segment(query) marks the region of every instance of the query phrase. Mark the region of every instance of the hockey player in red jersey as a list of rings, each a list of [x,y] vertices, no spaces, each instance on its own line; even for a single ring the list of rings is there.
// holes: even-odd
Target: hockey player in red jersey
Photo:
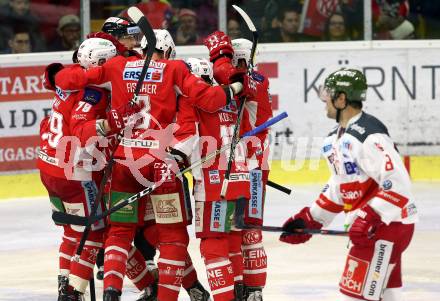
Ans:
[[[206,38],[205,44],[210,51],[210,59],[214,65],[214,78],[221,84],[227,83],[238,76],[247,72],[251,57],[252,42],[245,39],[236,39],[231,41],[228,36],[218,30]],[[245,215],[246,224],[262,225],[263,220],[265,189],[269,171],[267,160],[269,151],[268,144],[268,131],[267,129],[256,135],[255,139],[248,146],[247,158],[251,185],[250,191],[251,195]],[[255,229],[242,231],[242,248],[244,263],[243,277],[244,291],[244,300],[251,301],[262,300],[262,291],[266,282],[267,257],[262,242],[262,234],[260,230]],[[258,71],[252,71],[251,76],[256,87],[256,93],[254,97],[247,99],[242,124],[242,132],[250,130],[258,126],[272,117],[272,111],[268,79]]]
[[[103,32],[111,35],[127,48],[127,53],[122,52],[119,54],[127,56],[131,56],[139,54],[135,49],[135,48],[140,46],[141,39],[143,35],[139,27],[134,23],[125,18],[119,17],[108,17],[103,24],[101,30]]]
[[[140,28],[134,23],[125,18],[117,17],[110,17],[104,21],[100,32],[90,33],[87,38],[97,37],[106,39],[112,42],[116,47],[119,54],[126,57],[131,56],[142,58],[141,54],[134,47],[140,47],[141,36]],[[157,271],[157,267],[154,262],[154,258],[156,254],[155,246],[151,245],[145,238],[143,234],[145,229],[138,229],[134,239],[134,244],[136,249],[141,252],[147,264],[148,269],[158,278]],[[96,275],[97,279],[103,280],[104,276],[104,249],[102,248],[98,254],[97,261],[98,271]],[[150,227],[155,227],[154,219],[154,215],[151,214],[152,210],[151,202],[147,201],[146,212],[144,220],[145,222],[145,228]],[[152,294],[157,294],[157,289],[146,288],[139,299],[142,300],[149,297]],[[127,277],[133,276],[137,279],[136,274],[127,270]],[[134,267],[130,262],[131,260],[129,256],[128,261],[128,267]],[[137,259],[137,267],[143,263]],[[149,229],[149,232],[155,232],[155,229]],[[136,257],[137,254],[130,251],[131,254]],[[145,269],[136,269],[143,272]]]
[[[139,96],[144,102],[144,108],[141,112],[142,118],[141,123],[129,135],[125,135],[115,153],[116,163],[113,170],[111,189],[111,204],[115,204],[154,182],[163,183],[150,195],[157,225],[160,256],[158,262],[159,276],[158,300],[176,300],[182,283],[182,274],[186,265],[188,237],[186,226],[189,220],[181,183],[169,170],[173,163],[165,160],[166,154],[165,149],[171,142],[172,136],[169,130],[176,113],[176,94],[180,94],[182,100],[208,111],[215,111],[229,103],[233,94],[250,92],[240,82],[222,87],[211,87],[191,74],[183,62],[170,60],[175,55],[174,46],[171,36],[166,30],[155,30],[157,40],[153,57]],[[123,276],[125,272],[128,251],[137,227],[143,222],[143,217],[138,214],[144,212],[145,200],[140,200],[111,215],[110,220],[111,225],[106,245],[105,257],[104,300],[118,300],[121,293]],[[79,89],[88,84],[112,84],[112,107],[118,107],[128,102],[132,98],[138,77],[145,61],[132,57],[117,56],[100,67],[94,68],[84,72],[59,72],[56,77],[57,85],[64,90]]]
[[[41,140],[39,157],[37,165],[40,170],[41,180],[48,191],[53,210],[61,210],[84,216],[89,214],[94,206],[98,206],[98,213],[101,209],[102,203],[97,204],[95,200],[101,177],[99,164],[105,164],[105,158],[99,157],[97,153],[90,154],[86,148],[96,149],[97,140],[89,138],[102,136],[115,129],[116,119],[120,119],[129,112],[123,107],[107,116],[106,111],[109,96],[106,91],[95,87],[87,87],[79,91],[67,93],[55,86],[54,75],[65,67],[58,63],[47,66],[45,74],[45,87],[50,90],[57,91],[50,116],[41,122],[40,131]],[[81,256],[78,260],[72,260],[84,227],[63,225],[64,231],[59,253],[60,274],[59,279],[59,295],[58,300],[81,300],[91,275],[97,251],[102,245],[102,236],[105,225],[101,222],[93,225]],[[81,52],[88,51],[88,58],[87,63],[83,63],[83,67],[87,68],[91,65],[97,65],[116,55],[116,50],[113,44],[105,40],[99,39],[91,39],[81,45]],[[97,164],[92,163],[91,158],[103,159]],[[97,120],[89,123],[83,120]],[[80,68],[78,64],[71,68]]]
[[[234,283],[241,283],[243,266],[241,252],[241,232],[234,230],[232,223],[232,216],[235,200],[242,197],[249,198],[249,185],[248,172],[245,160],[245,144],[239,143],[236,149],[235,159],[232,165],[230,186],[224,200],[220,198],[221,183],[224,176],[229,154],[222,154],[211,162],[193,170],[196,220],[196,237],[201,239],[200,250],[204,259],[211,291],[215,301],[242,300],[234,290]],[[178,129],[174,135],[179,142],[174,147],[183,153],[182,157],[189,157],[192,161],[196,161],[213,151],[231,142],[238,115],[239,102],[244,99],[235,99],[229,104],[217,112],[211,113],[189,106],[184,103],[180,106],[177,118]],[[212,67],[208,61],[193,58],[186,60],[193,72],[208,83],[213,84]]]
[[[322,152],[327,161],[331,173],[331,177],[316,201],[310,207],[306,207],[285,222],[283,226],[284,231],[279,240],[293,244],[304,243],[312,237],[308,234],[288,234],[303,229],[318,229],[329,224],[339,212],[346,212],[346,225],[352,245],[350,249],[339,285],[344,300],[368,300],[399,301],[403,300],[402,291],[401,260],[402,254],[410,243],[414,229],[414,224],[418,219],[411,188],[411,181],[399,154],[392,141],[384,124],[373,116],[362,111],[362,105],[366,98],[367,86],[366,78],[362,72],[354,69],[341,69],[329,75],[326,79],[320,96],[326,103],[327,117],[337,120],[338,125],[324,141]]]

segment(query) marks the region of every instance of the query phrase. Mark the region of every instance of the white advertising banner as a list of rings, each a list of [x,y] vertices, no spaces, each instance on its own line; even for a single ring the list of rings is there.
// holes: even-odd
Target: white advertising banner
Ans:
[[[440,155],[440,55],[440,41],[398,41],[392,42],[301,43],[295,44],[264,44],[259,46],[258,67],[269,79],[273,107],[277,112],[286,111],[290,117],[274,127],[271,134],[272,159],[299,159],[318,156],[322,140],[335,124],[334,120],[327,119],[324,104],[317,96],[317,91],[327,75],[334,71],[344,67],[361,69],[365,72],[369,87],[365,104],[365,110],[383,121],[403,155]],[[71,52],[19,55],[0,55],[0,173],[35,169],[35,151],[38,145],[39,122],[50,110],[53,94],[42,87],[42,75],[45,65],[52,62],[71,63]],[[182,57],[207,57],[207,50],[203,47],[179,47],[176,52]]]
[[[271,93],[277,97],[279,110],[288,112],[289,118],[281,128],[277,127],[272,139],[272,144],[289,145],[299,151],[286,151],[284,155],[291,153],[294,158],[302,153],[301,149],[319,145],[322,136],[331,131],[336,121],[327,119],[324,104],[317,96],[318,87],[330,73],[344,67],[364,70],[369,87],[364,109],[382,120],[388,128],[390,134],[403,154],[414,155],[440,155],[440,61],[438,48],[424,49],[343,49],[304,51],[263,51],[260,56],[262,71],[269,70],[270,77]],[[276,152],[281,148],[273,148],[275,159],[282,155]],[[312,157],[316,152],[312,149]]]

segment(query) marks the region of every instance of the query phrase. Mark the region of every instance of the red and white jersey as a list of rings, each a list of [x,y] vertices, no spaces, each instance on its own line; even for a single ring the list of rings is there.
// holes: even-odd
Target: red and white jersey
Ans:
[[[246,100],[245,107],[242,130],[243,133],[251,130],[273,117],[271,98],[269,92],[269,80],[259,72],[253,71],[251,75],[252,78],[255,82],[257,91],[256,98]],[[268,171],[268,163],[267,163],[269,152],[269,127],[256,135],[258,139],[257,144],[253,145],[248,153],[250,157],[250,165],[249,169],[252,169],[256,167],[260,167]],[[258,166],[252,166],[253,159],[257,161]]]
[[[239,101],[234,99],[230,104],[213,113],[207,112],[184,103],[179,104],[179,110],[177,116],[177,122],[178,128],[175,132],[175,137],[179,142],[174,147],[185,153],[190,159],[192,163],[222,147],[231,143],[238,115]],[[220,200],[220,193],[226,170],[230,152],[229,148],[218,156],[193,170],[194,186],[193,194],[196,201],[216,201]],[[228,200],[234,200],[240,197],[249,198],[249,174],[246,162],[246,149],[244,143],[238,143],[235,152],[235,158],[232,164],[229,183],[227,193],[225,197]]]
[[[255,99],[247,99],[245,106],[244,115],[242,121],[241,132],[244,133],[251,130],[260,125],[272,117],[272,106],[269,91],[269,82],[267,78],[257,71],[253,71],[251,77],[255,83],[257,92]],[[257,134],[256,136],[258,140],[253,143],[248,143],[248,154],[250,161],[249,170],[260,166],[263,169],[268,170],[267,160],[269,152],[269,143],[268,138],[269,128]],[[222,57],[214,62],[213,68],[215,80],[220,84],[227,84],[229,81],[231,76],[245,72],[234,67],[230,58],[226,57]]]
[[[382,122],[364,111],[350,119],[346,129],[339,127],[332,131],[324,141],[322,152],[327,161],[331,173],[331,177],[318,198],[311,208],[312,217],[325,226],[329,224],[337,214],[343,211],[347,213],[346,226],[351,225],[356,215],[356,210],[368,204],[381,216],[382,221],[388,224],[392,222],[413,223],[417,221],[417,211],[411,190],[411,181],[400,156],[388,134],[388,130]]]
[[[83,169],[83,162],[80,160],[85,158],[83,154],[86,143],[91,136],[96,136],[96,117],[102,117],[108,104],[108,94],[103,89],[88,87],[80,91],[72,93],[67,92],[57,89],[50,116],[43,119],[40,125],[40,150],[37,165],[41,171],[50,175],[71,180],[91,180],[91,173]]]
[[[123,148],[127,147],[131,148],[133,157],[141,156],[152,149],[164,150],[169,143],[172,136],[166,131],[160,132],[156,130],[165,129],[175,120],[178,95],[198,108],[208,111],[213,112],[226,105],[228,97],[221,87],[211,87],[202,80],[191,74],[183,61],[177,60],[163,60],[151,61],[139,95],[144,104],[144,109],[138,114],[142,114],[142,123],[135,128],[129,135],[123,138],[116,152],[116,156],[124,157],[128,155]],[[81,69],[71,70],[61,70],[56,76],[56,83],[58,87],[65,91],[77,90],[91,84],[104,86],[111,89],[112,97],[111,108],[117,108],[125,104],[132,99],[138,79],[145,61],[134,56],[130,57],[117,56],[107,61],[104,65],[86,70]]]

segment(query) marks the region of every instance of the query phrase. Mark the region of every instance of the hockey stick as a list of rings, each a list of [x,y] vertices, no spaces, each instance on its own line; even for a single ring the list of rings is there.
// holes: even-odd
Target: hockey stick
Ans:
[[[292,191],[292,190],[288,188],[274,182],[270,180],[268,180],[266,184],[268,186],[285,193],[288,195],[290,195]]]
[[[128,9],[127,12],[130,18],[138,25],[142,32],[145,36],[147,40],[147,46],[148,44],[144,65],[142,69],[138,80],[136,84],[135,91],[133,97],[132,102],[136,102],[144,80],[145,76],[147,72],[155,49],[156,41],[156,37],[153,29],[147,19],[139,8],[133,6]]]
[[[128,10],[128,14],[133,21],[138,25],[144,34],[148,42],[148,45],[156,45],[156,38],[153,29],[141,11],[136,7],[130,7]],[[91,217],[95,217],[104,193],[104,187],[108,180],[114,163],[114,152],[117,147],[116,145],[110,157],[109,161],[104,171],[102,179],[100,183],[98,193],[93,205],[91,203],[91,212],[89,216]],[[142,70],[136,85],[133,97],[130,101],[130,103],[137,103],[138,97],[140,91],[152,57],[155,47],[149,47],[147,50],[146,56]],[[94,223],[91,223],[86,225],[82,235],[80,242],[73,260],[79,261],[91,228]],[[92,276],[90,280],[90,289],[91,301],[96,301],[94,281],[94,276]],[[118,136],[118,142],[122,135],[123,131]]]
[[[159,185],[157,182],[152,185],[126,199],[124,199],[111,208],[98,215],[86,217],[69,214],[63,212],[55,211],[52,214],[52,219],[58,223],[84,226],[91,225],[103,218],[113,213],[131,203],[132,203],[155,190]],[[176,175],[177,178],[186,173],[210,160],[226,150],[231,146],[228,144],[209,154],[178,173]],[[250,131],[242,135],[241,138],[252,136],[258,133],[283,119],[288,116],[286,112],[283,112]]]
[[[234,219],[234,223],[235,227],[242,230],[253,229],[257,229],[262,231],[271,232],[278,232],[292,234],[309,234],[313,235],[316,234],[338,236],[347,236],[349,232],[337,230],[315,229],[302,229],[295,232],[285,232],[282,227],[276,226],[271,226],[261,225],[263,226],[255,225],[249,225],[244,222],[244,218],[246,206],[246,199],[238,199],[235,203]]]
[[[249,74],[253,70],[254,66],[254,59],[258,42],[258,37],[259,39],[258,32],[255,26],[250,18],[246,12],[242,9],[236,5],[232,5],[233,8],[238,12],[245,22],[252,33],[253,44],[252,45],[250,61],[249,63],[248,70]]]
[[[232,163],[235,158],[235,149],[238,143],[239,131],[245,103],[247,99],[241,99],[241,101],[238,113],[238,117],[235,125],[232,139],[231,144],[227,167],[221,189],[220,196],[223,200],[225,198],[227,190],[230,177],[232,167]],[[248,75],[251,75],[254,67],[254,58],[258,41],[258,33],[255,26],[250,18],[245,11],[236,5],[232,5],[235,10],[239,13],[246,23],[249,29],[252,33],[253,38],[253,42],[250,57],[250,61],[248,67]]]
[[[252,33],[253,42],[251,51],[251,55],[249,64],[248,69],[248,73],[251,73],[255,66],[254,67],[254,62],[256,50],[258,43],[258,37],[259,39],[258,32],[255,26],[252,21],[248,15],[244,10],[239,7],[235,5],[231,6],[238,12],[245,22]],[[290,189],[278,184],[268,180],[267,185],[273,188],[283,192],[289,195],[290,195],[292,191]],[[229,184],[225,184],[223,185],[227,185]]]

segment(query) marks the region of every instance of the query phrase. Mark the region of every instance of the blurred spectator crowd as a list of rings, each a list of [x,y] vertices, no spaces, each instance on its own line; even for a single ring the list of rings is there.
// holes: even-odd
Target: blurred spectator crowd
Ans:
[[[227,0],[227,31],[231,38],[246,37],[250,38],[248,30],[240,17],[230,5],[235,4],[241,7],[248,13],[260,32],[260,39],[263,43],[364,40],[364,0]],[[17,53],[73,50],[79,45],[81,36],[80,7],[80,0],[0,0],[0,53]],[[119,16],[126,17],[126,8],[135,4],[146,14],[154,28],[166,28],[171,32],[177,45],[201,45],[205,36],[218,29],[218,10],[219,0],[91,0],[91,31],[99,31],[105,19],[111,16]],[[440,1],[422,0],[372,0],[372,19],[373,39],[431,39],[440,38]]]
[[[80,0],[60,0],[56,1],[52,0],[0,0],[0,19],[2,20],[0,24],[0,53],[19,53],[49,51],[59,51],[75,49],[79,44],[81,29],[81,25],[79,16],[80,6]]]

